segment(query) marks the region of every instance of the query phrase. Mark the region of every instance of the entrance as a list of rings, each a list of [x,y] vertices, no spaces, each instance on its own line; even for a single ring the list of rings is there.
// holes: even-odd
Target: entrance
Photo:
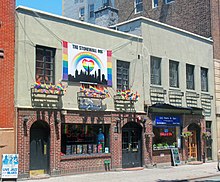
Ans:
[[[197,159],[197,146],[196,131],[194,130],[192,131],[191,131],[192,133],[192,137],[191,135],[188,139],[188,157],[190,158]]]
[[[141,126],[134,122],[128,122],[122,129],[122,168],[141,167],[142,165],[142,139],[141,141],[142,128]]]
[[[50,130],[49,125],[45,122],[41,121],[37,121],[31,126],[30,133],[30,170],[34,170],[38,171],[38,173],[48,174],[49,170],[49,161],[50,137]]]
[[[192,136],[188,137],[188,159],[195,160],[201,160],[201,144],[200,140],[201,142],[200,135],[200,128],[197,124],[193,123],[188,126],[188,132],[189,130],[192,134]]]

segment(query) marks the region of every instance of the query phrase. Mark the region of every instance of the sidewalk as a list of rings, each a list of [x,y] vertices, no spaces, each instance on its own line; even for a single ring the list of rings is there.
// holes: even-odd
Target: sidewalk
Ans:
[[[68,176],[55,177],[51,177],[46,179],[35,179],[27,180],[27,182],[39,182],[37,181],[44,182],[126,182],[154,182],[182,181],[180,180],[188,181],[206,177],[217,176],[219,175],[220,180],[220,172],[217,171],[217,162],[212,162],[210,163],[206,163],[198,165],[191,165],[169,166],[164,166],[162,167],[149,169],[145,168],[143,170],[131,171],[114,171],[99,173],[80,174]]]

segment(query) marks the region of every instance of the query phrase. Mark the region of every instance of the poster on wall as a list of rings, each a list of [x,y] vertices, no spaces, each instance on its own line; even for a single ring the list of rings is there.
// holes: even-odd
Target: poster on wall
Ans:
[[[112,51],[99,48],[96,48],[77,44],[71,43],[65,41],[64,40],[62,44],[63,46],[63,50],[62,48],[63,54],[62,58],[63,60],[63,76],[62,74],[63,80],[65,80],[71,82],[84,82],[95,83],[110,86],[112,86]]]
[[[13,179],[19,178],[18,177],[18,154],[3,154],[2,157],[2,179],[8,178]]]

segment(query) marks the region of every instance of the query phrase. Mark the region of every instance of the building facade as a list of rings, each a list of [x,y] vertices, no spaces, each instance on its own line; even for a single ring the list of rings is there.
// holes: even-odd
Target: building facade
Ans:
[[[100,1],[90,0],[77,0],[73,1],[69,0],[64,0],[62,1],[63,7],[63,16],[71,18],[82,21],[88,22],[94,24],[100,25],[101,26],[108,27],[117,23],[118,23],[118,10],[114,8],[114,1],[112,0],[104,0]]]
[[[61,175],[82,172],[111,170],[134,167],[143,167],[157,163],[172,163],[172,158],[169,151],[174,148],[178,149],[179,154],[179,161],[202,160],[204,159],[206,130],[205,121],[215,121],[214,93],[212,89],[214,80],[213,69],[213,54],[212,41],[206,38],[144,18],[133,20],[117,27],[122,31],[133,30],[142,34],[136,35],[121,32],[63,17],[23,7],[17,7],[16,54],[15,89],[17,132],[17,151],[20,157],[19,172],[21,177],[33,176],[39,174]],[[217,142],[213,138],[213,143]]]
[[[215,70],[215,80],[216,102],[216,108],[217,128],[219,128],[219,105],[220,107],[219,99],[220,95],[219,85],[220,76],[219,71],[219,62],[220,58],[219,53],[219,37],[220,39],[219,30],[220,29],[219,24],[220,17],[219,8],[220,4],[219,0],[209,1],[211,0],[203,0],[199,1],[195,0],[190,2],[185,0],[146,0],[138,1],[141,7],[137,12],[136,10],[135,3],[132,1],[127,2],[127,1],[115,0],[115,6],[119,11],[119,23],[133,18],[142,16],[176,27],[204,36],[208,38],[212,38],[214,47],[213,51]],[[218,142],[220,137],[219,131],[216,136],[211,136],[214,138],[218,138]],[[220,143],[219,141],[216,148],[220,148]],[[210,123],[207,123],[207,127],[210,128]]]
[[[15,118],[14,101],[14,62],[15,56],[14,58],[15,46],[15,17],[14,13],[15,9],[15,2],[9,0],[4,2],[4,6],[0,6],[0,62],[1,78],[0,82],[3,86],[0,94],[0,100],[1,104],[0,109],[0,139],[1,137],[0,144],[0,166],[1,162],[2,154],[13,153],[15,152],[15,132],[14,128],[15,124],[14,122]]]

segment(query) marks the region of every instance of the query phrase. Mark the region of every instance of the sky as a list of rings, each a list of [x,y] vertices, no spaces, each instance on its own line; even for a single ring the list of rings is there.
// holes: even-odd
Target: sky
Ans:
[[[16,6],[24,6],[40,10],[55,14],[60,15],[62,15],[62,0],[16,0]]]

